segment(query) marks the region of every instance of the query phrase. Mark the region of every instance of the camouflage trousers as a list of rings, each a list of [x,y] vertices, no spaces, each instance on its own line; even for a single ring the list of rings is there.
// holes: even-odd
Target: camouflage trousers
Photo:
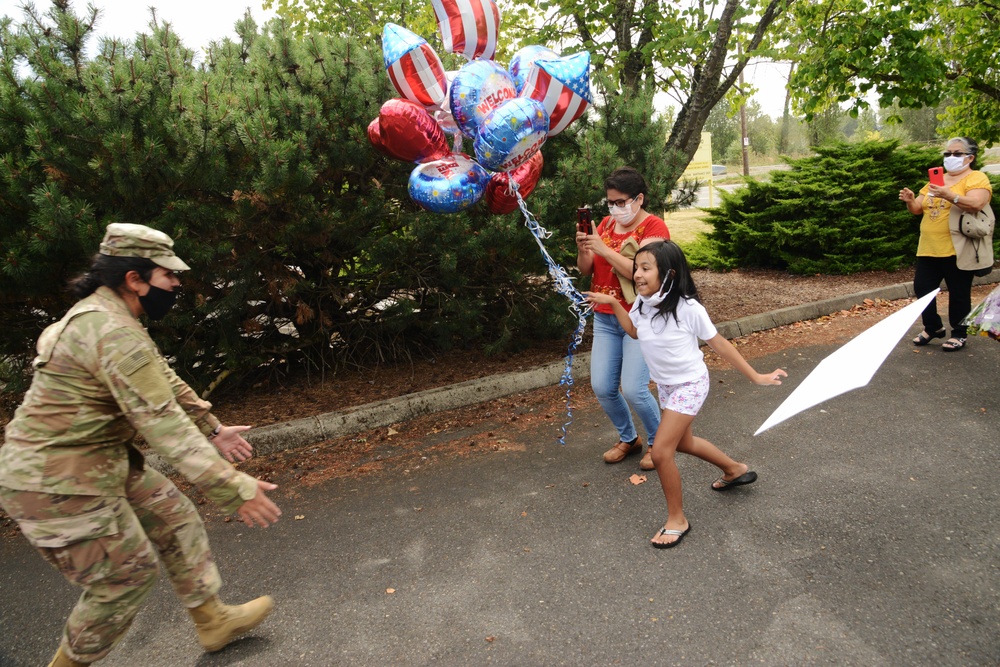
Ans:
[[[124,635],[158,577],[158,555],[180,600],[188,609],[199,605],[218,592],[222,582],[210,551],[204,525],[193,504],[165,476],[149,468],[129,471],[125,497],[67,496],[13,490],[0,487],[0,504],[18,523],[24,535],[49,563],[58,569],[66,579],[84,590],[65,624],[62,646],[66,655],[86,664],[103,658]]]

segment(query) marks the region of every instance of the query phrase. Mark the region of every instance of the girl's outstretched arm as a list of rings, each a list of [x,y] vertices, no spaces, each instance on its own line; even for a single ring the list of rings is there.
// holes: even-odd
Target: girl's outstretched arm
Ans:
[[[637,339],[637,331],[628,313],[617,299],[609,295],[596,292],[582,292],[589,303],[593,304],[602,303],[612,305],[615,314],[619,323],[628,335],[634,339]]]
[[[759,385],[781,385],[780,377],[787,377],[787,373],[779,368],[768,374],[761,374],[755,371],[732,344],[719,333],[711,339],[706,342],[710,348],[731,365],[738,370],[753,383]]]

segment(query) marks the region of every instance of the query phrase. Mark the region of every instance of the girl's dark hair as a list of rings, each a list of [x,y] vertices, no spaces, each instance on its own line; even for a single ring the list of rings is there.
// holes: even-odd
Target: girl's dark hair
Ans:
[[[152,276],[153,271],[157,266],[153,261],[147,258],[112,256],[97,253],[92,259],[92,264],[88,271],[71,280],[68,286],[70,291],[78,300],[93,294],[100,286],[105,286],[117,291],[124,282],[126,274],[130,271],[135,271],[147,282]]]
[[[641,254],[648,253],[654,257],[661,282],[672,270],[673,272],[663,285],[663,289],[669,289],[667,296],[657,307],[657,312],[652,316],[662,315],[665,322],[671,314],[678,322],[677,308],[681,298],[690,299],[700,302],[696,287],[693,280],[690,269],[683,252],[677,244],[671,241],[657,241],[639,248],[633,260],[633,276],[635,271],[635,263]],[[642,313],[642,302],[639,306],[639,312]]]
[[[635,169],[631,167],[621,167],[610,174],[604,181],[605,190],[613,189],[629,195],[629,197],[634,198],[641,194],[644,196],[644,200],[648,200],[647,185],[645,180],[641,174]]]

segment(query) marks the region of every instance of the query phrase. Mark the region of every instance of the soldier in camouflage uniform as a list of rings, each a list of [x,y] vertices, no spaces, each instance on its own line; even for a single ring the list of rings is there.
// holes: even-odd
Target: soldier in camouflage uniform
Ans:
[[[32,385],[7,428],[0,452],[0,503],[41,555],[84,591],[66,623],[63,639],[50,667],[85,665],[102,659],[123,636],[156,580],[159,561],[163,563],[174,590],[194,620],[199,639],[206,650],[217,650],[263,621],[274,604],[268,595],[240,606],[223,605],[217,598],[221,583],[201,520],[193,504],[164,476],[144,465],[141,453],[131,443],[137,432],[157,452],[226,512],[238,512],[248,525],[269,526],[281,513],[265,493],[277,487],[235,470],[212,446],[212,441],[233,460],[250,454],[240,426],[223,426],[210,412],[211,404],[200,399],[169,367],[137,317],[142,314],[157,320],[168,312],[180,283],[174,272],[190,268],[172,252],[173,242],[167,235],[141,225],[111,223],[90,270],[71,285],[80,300],[39,338]]]

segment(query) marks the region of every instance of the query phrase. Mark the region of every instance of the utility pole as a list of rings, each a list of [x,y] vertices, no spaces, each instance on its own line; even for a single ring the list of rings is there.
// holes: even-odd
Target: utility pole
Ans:
[[[743,176],[749,176],[749,141],[747,131],[745,103],[741,102],[740,111],[741,134],[742,140],[742,152]],[[741,95],[743,92],[744,83],[743,74],[743,69],[741,68],[738,82]],[[738,53],[738,62],[742,60],[742,50],[741,41],[737,41]]]

